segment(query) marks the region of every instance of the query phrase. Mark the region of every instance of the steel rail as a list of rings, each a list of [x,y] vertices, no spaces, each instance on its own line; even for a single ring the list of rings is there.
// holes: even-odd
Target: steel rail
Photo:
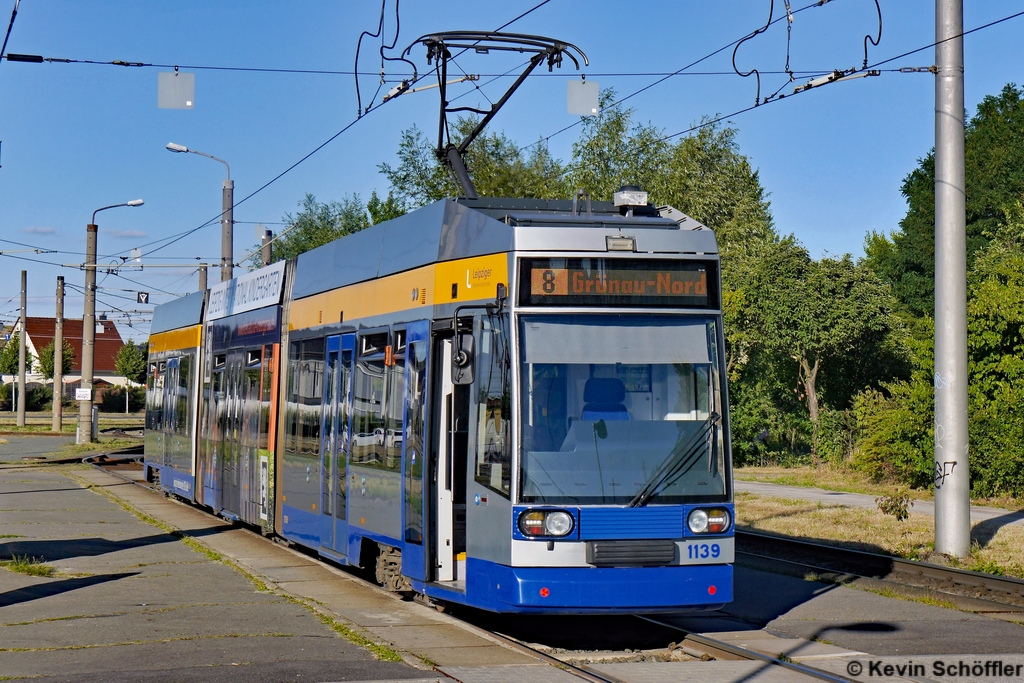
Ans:
[[[673,624],[642,615],[636,615],[638,618],[660,626],[676,630],[685,634],[684,640],[713,652],[725,653],[746,660],[755,660],[783,668],[789,671],[831,683],[856,683],[856,679],[852,679],[836,674],[812,667],[785,660],[753,650],[744,648],[697,633]]]
[[[1024,580],[999,576],[888,555],[758,532],[736,530],[737,541],[746,538],[770,547],[801,555],[802,559],[760,555],[755,552],[738,548],[737,553],[800,565],[815,570],[883,580],[915,588],[925,588],[934,592],[965,597],[1018,607],[1024,606]],[[938,582],[938,586],[920,586],[900,579],[901,575],[933,583]],[[823,560],[830,560],[847,566],[830,567],[819,564]]]

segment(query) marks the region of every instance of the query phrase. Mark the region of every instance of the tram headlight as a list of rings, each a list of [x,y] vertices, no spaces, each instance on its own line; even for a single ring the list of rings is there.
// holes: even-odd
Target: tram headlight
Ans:
[[[691,512],[688,517],[688,526],[691,532],[698,534],[707,532],[708,518],[707,512],[701,509],[696,509]]]
[[[564,511],[556,511],[547,514],[544,521],[544,528],[547,535],[554,536],[564,536],[571,532],[573,525],[573,517]]]
[[[687,525],[690,531],[695,534],[702,534],[706,533],[715,534],[723,533],[730,527],[731,521],[731,516],[728,510],[724,508],[714,508],[710,509],[695,509],[690,512],[687,519]]]
[[[572,515],[568,512],[560,510],[529,510],[520,514],[518,524],[520,532],[526,537],[562,537],[571,533],[574,527],[574,520]]]

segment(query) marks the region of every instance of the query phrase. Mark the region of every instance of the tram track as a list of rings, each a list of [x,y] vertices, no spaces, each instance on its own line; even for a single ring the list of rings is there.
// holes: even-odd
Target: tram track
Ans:
[[[893,586],[961,599],[960,607],[976,613],[1021,612],[1024,618],[1024,580],[996,576],[891,556],[750,531],[737,531],[737,557],[747,566],[806,578],[810,573],[822,580],[842,584],[866,582],[869,589],[883,585]],[[637,620],[680,634],[679,639],[664,648],[666,654],[678,649],[690,659],[755,661],[815,680],[850,683],[853,679],[707,636],[684,628],[658,617],[637,615],[621,618]],[[591,683],[623,683],[612,675],[579,662],[592,652],[585,650],[553,648],[504,633],[505,629],[457,609],[454,616],[462,625],[506,646]],[[128,473],[142,469],[133,454],[121,451],[87,456],[82,461],[125,481],[155,492],[160,490]],[[601,651],[611,661],[628,661],[638,650]],[[376,585],[362,577],[352,574],[369,586]]]
[[[751,531],[736,530],[737,556],[746,565],[754,568],[804,577],[812,573],[822,580],[842,584],[864,582],[868,588],[894,586],[948,598],[959,607],[978,613],[1021,613],[1024,620],[1024,580],[999,576],[882,554]]]
[[[777,666],[799,675],[832,683],[851,683],[851,679],[732,644],[723,642],[652,617],[640,616],[623,616],[622,621],[639,620],[680,634],[681,638],[664,648],[667,654],[677,649],[690,658],[698,660],[741,660],[762,662],[767,666]],[[571,660],[586,652],[559,652],[560,656],[538,649],[537,645],[503,633],[503,629],[479,625],[477,618],[459,617],[457,609],[455,618],[463,627],[477,632],[512,649],[592,683],[623,683],[620,679]],[[130,476],[129,472],[141,472],[141,465],[130,449],[86,456],[81,461],[122,480],[159,494],[160,490],[137,477]],[[629,658],[636,650],[624,650],[610,653],[621,661]],[[371,588],[377,585],[357,574],[350,574]],[[395,593],[395,600],[403,599]],[[447,675],[441,667],[438,672]]]

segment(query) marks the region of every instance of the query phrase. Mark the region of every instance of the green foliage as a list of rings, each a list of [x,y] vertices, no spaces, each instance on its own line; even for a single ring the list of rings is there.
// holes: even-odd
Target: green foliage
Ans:
[[[37,367],[40,373],[47,379],[53,379],[55,372],[55,341],[51,342],[39,350],[39,355]],[[61,364],[62,370],[62,374],[67,375],[72,371],[74,360],[74,349],[68,341],[64,340],[62,346]]]
[[[966,209],[968,264],[972,262],[976,253],[988,243],[987,233],[992,233],[1000,221],[1003,207],[1024,196],[1024,90],[1008,83],[998,96],[986,96],[966,128],[965,149]],[[897,297],[908,310],[918,316],[931,315],[933,310],[934,274],[934,191],[935,175],[934,152],[930,152],[905,179],[901,189],[908,202],[908,212],[891,238],[876,234],[869,235],[866,251],[870,267],[891,284]]]
[[[147,355],[144,350],[135,344],[133,340],[128,340],[118,351],[115,357],[115,371],[130,381],[140,384],[145,383],[147,367]]]
[[[406,210],[404,206],[399,200],[395,198],[392,191],[388,191],[388,195],[385,200],[381,200],[375,191],[373,191],[366,207],[371,224],[376,224],[387,221],[405,214]]]
[[[114,386],[104,389],[100,403],[101,412],[116,413],[125,413],[125,387]],[[145,408],[145,387],[141,386],[129,387],[128,408],[129,412],[136,412]]]
[[[298,205],[302,209],[296,214],[286,213],[282,219],[288,230],[273,242],[272,262],[294,258],[300,254],[366,228],[371,224],[366,209],[358,195],[345,196],[341,201],[318,202],[313,194],[307,193]],[[400,204],[396,204],[389,193],[389,197],[378,209],[382,217],[390,212],[405,211]],[[256,251],[249,259],[249,269],[259,268],[262,264],[260,253]]]
[[[853,409],[858,428],[858,437],[852,460],[855,466],[876,480],[903,482],[918,489],[926,487],[932,483],[934,451],[934,437],[932,417],[933,405],[933,391],[931,383],[916,376],[913,381],[895,382],[885,386],[885,392],[873,389],[863,392],[856,397]]]
[[[0,374],[7,375],[17,375],[19,371],[20,332],[13,333],[10,339],[0,352]],[[30,374],[37,359],[30,353],[26,353],[26,372]]]
[[[897,489],[893,493],[875,498],[876,505],[883,514],[894,516],[897,521],[906,521],[909,517],[909,509],[913,504],[909,494],[905,489]]]
[[[52,396],[52,391],[50,387],[43,385],[39,385],[29,384],[26,394],[26,411],[30,412],[45,411],[49,410],[51,406]],[[15,393],[15,383],[8,383],[0,386],[0,411],[11,411],[17,407],[11,405],[12,397]]]
[[[906,351],[900,343],[903,332],[899,319],[892,313],[895,303],[890,291],[875,275],[846,255],[840,259],[824,258],[815,262],[792,237],[774,242],[766,242],[746,254],[744,272],[732,274],[738,291],[727,304],[726,323],[738,328],[730,347],[731,356],[746,358],[748,367],[739,368],[734,360],[731,378],[763,383],[766,376],[776,379],[761,400],[780,400],[787,384],[806,408],[806,415],[810,422],[812,454],[818,456],[822,405],[846,409],[857,391],[891,378],[891,370],[905,364]],[[839,446],[829,444],[831,454]]]
[[[1006,209],[1004,222],[985,235],[991,242],[978,252],[968,278],[968,311],[970,471],[973,491],[980,496],[1024,495],[1024,345],[1024,207],[1017,201]],[[857,412],[859,436],[854,463],[876,478],[903,482],[921,488],[932,484],[934,450],[932,421],[933,401],[933,353],[931,343],[932,327],[929,318],[915,321],[910,337],[914,367],[912,379],[886,385],[888,396],[868,392],[858,397]]]
[[[501,133],[484,132],[466,149],[465,162],[479,195],[497,197],[563,198],[569,195],[562,180],[564,170],[560,162],[551,157],[545,144],[538,143],[526,151]],[[397,205],[404,207],[420,207],[446,197],[459,196],[461,192],[435,154],[433,143],[415,126],[403,131],[399,146],[397,167],[384,163],[378,168],[391,184],[389,198],[393,197]],[[477,125],[478,119],[474,117],[460,117],[454,125],[458,136],[464,137]]]

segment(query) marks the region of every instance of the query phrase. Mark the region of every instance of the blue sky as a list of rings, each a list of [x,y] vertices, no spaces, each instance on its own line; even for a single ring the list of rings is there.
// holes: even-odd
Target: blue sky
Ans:
[[[111,260],[133,248],[198,226],[219,214],[223,165],[194,155],[171,154],[163,148],[170,140],[228,160],[238,202],[336,133],[356,116],[356,99],[352,76],[205,70],[185,67],[211,66],[350,71],[359,32],[376,28],[381,6],[374,2],[315,1],[290,2],[240,1],[22,0],[7,51],[66,59],[176,64],[196,77],[194,111],[157,109],[157,73],[171,68],[135,68],[104,65],[0,62],[0,238],[70,253],[25,256],[56,265],[0,258],[0,321],[17,314],[19,270],[29,270],[29,315],[52,315],[56,275],[81,288],[83,271],[58,265],[81,263],[86,224],[95,208],[143,197],[146,206],[100,213],[99,253]],[[934,144],[934,77],[927,73],[884,73],[879,77],[834,84],[733,117],[740,148],[760,174],[780,233],[793,233],[814,255],[860,253],[868,230],[893,231],[906,210],[899,183]],[[506,30],[547,35],[576,44],[589,55],[588,79],[626,95],[658,77],[602,75],[672,72],[761,26],[768,15],[769,0],[669,1],[552,0]],[[346,133],[235,210],[235,259],[257,242],[254,222],[278,223],[309,191],[322,201],[388,189],[377,165],[393,161],[401,130],[415,124],[426,131],[437,130],[437,92],[430,90],[401,97],[368,114]],[[755,103],[755,80],[731,75],[731,48],[691,70],[726,74],[677,76],[630,100],[636,119],[675,134],[705,116],[734,112]],[[862,65],[864,35],[878,31],[874,0],[835,0],[794,16],[789,64],[796,71],[821,71]],[[966,37],[966,108],[1011,82],[1023,82],[1022,17]],[[495,29],[541,0],[405,2],[401,4],[400,47],[433,30]],[[531,77],[491,124],[522,144],[536,141],[577,120],[566,112],[566,65],[560,75]],[[934,35],[934,1],[882,0],[882,44],[869,50],[871,64],[931,43]],[[148,290],[155,304],[196,288],[197,276],[189,270],[151,269],[102,278],[98,310],[139,309],[132,290]],[[162,250],[142,246],[144,264],[216,261],[220,250],[219,227],[215,223]],[[739,67],[781,72],[786,58],[786,21],[741,46]],[[1024,10],[1024,1],[966,2],[964,24],[968,29]],[[468,73],[502,73],[521,62],[515,56],[467,54],[458,61]],[[577,128],[548,140],[553,155],[567,159]],[[930,66],[935,54],[932,48],[886,66]],[[380,69],[373,38],[364,42],[361,70]],[[122,333],[141,340],[148,330],[144,316],[134,316],[132,329],[117,318]],[[771,93],[788,79],[783,73],[762,76],[762,93]],[[81,316],[82,295],[68,288],[67,316]],[[0,30],[5,30],[13,0],[0,1]],[[393,36],[394,0],[387,0],[386,36]],[[375,76],[363,77],[364,96],[376,90]],[[411,53],[421,71],[426,68],[421,47]],[[485,89],[493,100],[507,79]],[[474,90],[463,102],[487,105]],[[775,17],[784,13],[783,0],[775,0]],[[0,242],[0,251],[23,248]],[[794,10],[811,3],[792,0]]]

